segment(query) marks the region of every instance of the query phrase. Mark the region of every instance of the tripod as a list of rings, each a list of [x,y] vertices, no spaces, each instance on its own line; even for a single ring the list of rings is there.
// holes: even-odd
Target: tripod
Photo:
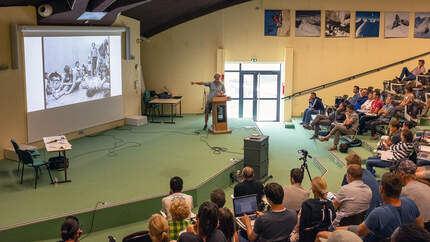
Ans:
[[[298,151],[304,156],[298,159],[303,161],[303,165],[302,163],[300,170],[301,169],[304,173],[305,169],[309,177],[311,184],[312,182],[312,178],[309,171],[307,163],[307,157],[312,158],[308,153],[307,151],[301,150],[302,151]]]

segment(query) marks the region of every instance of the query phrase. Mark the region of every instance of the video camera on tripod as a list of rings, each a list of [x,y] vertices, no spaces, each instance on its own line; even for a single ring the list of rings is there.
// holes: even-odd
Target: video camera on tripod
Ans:
[[[298,153],[302,155],[302,157],[298,159],[302,161],[304,161],[303,162],[300,168],[304,173],[305,169],[309,177],[311,183],[312,181],[312,180],[308,167],[307,162],[307,158],[311,158],[312,160],[312,156],[309,155],[307,150],[301,149],[297,151],[299,152]]]

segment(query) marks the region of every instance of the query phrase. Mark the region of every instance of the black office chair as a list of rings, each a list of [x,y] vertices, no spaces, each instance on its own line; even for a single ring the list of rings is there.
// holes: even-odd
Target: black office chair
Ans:
[[[138,232],[137,232],[130,234],[123,238],[122,242],[152,242],[152,240],[149,234],[149,231],[140,231]]]
[[[51,175],[49,168],[49,162],[44,161],[33,157],[29,151],[18,150],[18,155],[23,164],[23,166],[21,170],[21,185],[23,182],[23,177],[25,165],[29,167],[33,167],[34,168],[35,176],[35,190],[37,187],[37,181],[39,177],[39,170],[41,166],[45,166],[48,171],[49,177],[50,175],[51,184],[55,183],[54,182]]]

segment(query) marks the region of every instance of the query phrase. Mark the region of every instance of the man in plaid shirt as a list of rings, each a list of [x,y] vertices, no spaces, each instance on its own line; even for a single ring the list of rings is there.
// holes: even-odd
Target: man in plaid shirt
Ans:
[[[190,222],[187,218],[189,217],[190,213],[190,209],[187,203],[184,199],[175,199],[171,205],[169,210],[172,217],[172,218],[173,219],[168,221],[169,229],[169,239],[172,240],[177,240],[179,236],[180,232],[186,230],[186,229],[190,223]]]

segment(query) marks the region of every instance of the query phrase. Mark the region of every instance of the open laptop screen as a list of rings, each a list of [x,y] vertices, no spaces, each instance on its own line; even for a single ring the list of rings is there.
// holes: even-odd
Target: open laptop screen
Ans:
[[[257,210],[257,202],[256,195],[250,195],[248,196],[238,197],[233,199],[233,202],[235,217],[241,216],[245,214],[254,214]]]

